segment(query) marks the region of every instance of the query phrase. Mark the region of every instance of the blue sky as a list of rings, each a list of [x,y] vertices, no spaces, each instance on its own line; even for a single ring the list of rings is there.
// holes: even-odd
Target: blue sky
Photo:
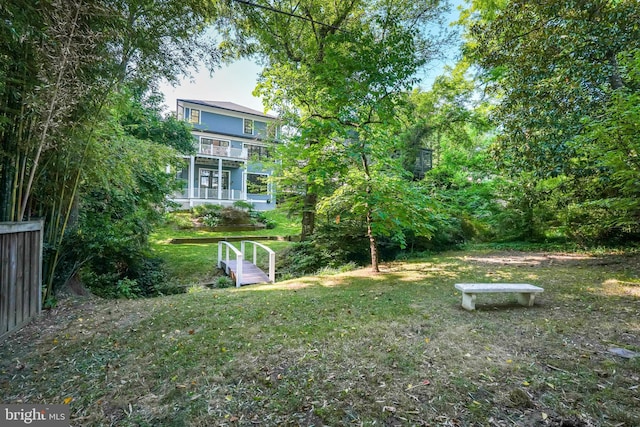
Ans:
[[[160,88],[164,95],[168,113],[176,110],[176,99],[190,99],[211,100],[233,102],[256,110],[263,111],[263,106],[261,100],[253,96],[252,92],[255,87],[261,67],[249,60],[241,60],[216,70],[213,76],[203,65],[198,72],[194,72],[193,79],[186,78],[181,80],[178,86],[174,87],[164,83]],[[426,89],[430,87],[434,78],[441,73],[443,67],[448,63],[452,64],[456,52],[452,52],[445,60],[434,61],[423,74],[421,87]],[[458,13],[456,6],[461,4],[463,0],[454,0],[449,20],[457,19]]]

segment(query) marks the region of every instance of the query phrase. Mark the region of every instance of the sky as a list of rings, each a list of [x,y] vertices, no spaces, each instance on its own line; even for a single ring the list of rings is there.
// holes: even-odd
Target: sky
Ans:
[[[263,106],[260,99],[252,95],[261,67],[249,60],[240,60],[216,70],[213,75],[202,65],[199,71],[195,72],[192,79],[187,78],[181,79],[180,83],[176,88],[164,83],[160,88],[165,97],[165,103],[170,111],[176,111],[176,99],[193,99],[231,102],[263,112]]]
[[[166,112],[176,112],[176,99],[192,99],[231,102],[263,112],[264,108],[260,99],[252,95],[261,67],[249,60],[243,59],[215,70],[212,75],[203,65],[198,71],[193,73],[193,78],[182,78],[178,85],[173,87],[168,84],[163,84],[159,87],[165,98]],[[434,61],[421,77],[422,81],[420,88],[425,89],[430,88],[434,78],[440,74],[443,68],[448,62],[452,64],[454,53],[448,55],[446,60]],[[454,7],[448,18],[450,22],[458,17],[457,6],[461,4],[463,0],[453,0]]]

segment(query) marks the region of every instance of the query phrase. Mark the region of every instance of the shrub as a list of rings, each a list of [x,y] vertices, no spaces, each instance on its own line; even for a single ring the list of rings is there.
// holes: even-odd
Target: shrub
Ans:
[[[234,281],[229,277],[227,276],[219,276],[214,282],[212,286],[217,289],[234,287],[235,285]]]
[[[175,211],[166,213],[164,219],[166,223],[178,229],[190,229],[194,226],[191,220],[191,213],[183,211],[179,212]]]
[[[293,244],[282,251],[277,258],[276,265],[276,270],[280,275],[284,275],[288,277],[298,277],[313,273],[332,264],[332,258],[330,253],[312,241],[304,241]]]
[[[266,219],[264,213],[253,210],[253,204],[243,201],[236,201],[232,207],[225,207],[218,205],[207,204],[194,207],[191,212],[194,218],[198,220],[207,227],[247,225],[249,224],[256,225],[263,224],[269,229],[275,228],[277,222]]]
[[[211,204],[205,204],[201,205],[197,205],[192,208],[192,213],[194,217],[199,218],[203,217],[209,214],[219,214],[223,207],[219,205]]]
[[[89,263],[79,272],[80,278],[86,287],[94,294],[104,298],[126,298],[147,297],[183,293],[184,289],[171,282],[167,273],[163,259],[150,257],[139,253],[128,256],[124,254],[110,254],[110,261],[105,258]]]
[[[268,219],[263,212],[255,211],[249,211],[250,220],[252,225],[258,225],[263,224],[268,229],[274,229],[277,224],[274,220]]]
[[[136,280],[128,279],[129,278],[124,278],[117,281],[116,286],[116,296],[119,298],[123,298],[132,299],[138,297],[140,293],[140,288]]]
[[[232,207],[225,207],[221,210],[220,215],[221,221],[220,225],[243,225],[250,224],[251,222],[249,213],[243,210]]]
[[[243,210],[250,211],[248,212],[254,211],[254,207],[252,203],[241,200],[239,200],[234,202],[233,206],[236,208]]]
[[[184,288],[171,281],[165,267],[165,262],[160,258],[145,257],[140,259],[134,264],[129,267],[129,275],[136,280],[139,285],[141,296],[148,296],[169,295],[173,294],[184,293]]]
[[[80,273],[81,280],[90,291],[96,295],[105,298],[117,298],[118,296],[117,284],[120,279],[120,275],[116,272],[97,273],[97,272],[85,268]]]

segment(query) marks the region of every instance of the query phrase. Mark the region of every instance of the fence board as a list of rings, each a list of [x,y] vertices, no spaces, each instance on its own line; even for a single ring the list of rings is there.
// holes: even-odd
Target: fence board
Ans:
[[[9,272],[9,278],[8,309],[7,330],[10,331],[16,327],[16,318],[15,314],[16,308],[16,287],[17,265],[17,255],[16,251],[19,232],[9,235],[9,266],[8,264]]]
[[[23,323],[23,300],[24,290],[29,284],[25,283],[25,278],[24,271],[25,263],[24,254],[25,250],[24,245],[25,237],[26,233],[22,232],[16,235],[17,242],[16,243],[16,274],[15,287],[16,291],[15,298],[15,325],[19,325]]]
[[[20,327],[41,312],[42,251],[43,245],[43,224],[40,220],[36,222],[0,223],[0,340],[4,338],[7,334]]]
[[[9,265],[10,251],[8,250],[10,237],[8,234],[0,234],[0,255],[1,260],[0,269],[0,336],[8,332],[8,306],[9,284],[9,268],[4,267]]]

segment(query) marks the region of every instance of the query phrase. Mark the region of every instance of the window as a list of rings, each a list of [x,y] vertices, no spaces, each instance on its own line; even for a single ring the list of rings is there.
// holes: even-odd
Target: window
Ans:
[[[177,116],[178,120],[184,120],[184,108],[182,105],[178,105],[177,110]]]
[[[251,194],[268,195],[268,175],[258,174],[253,174],[249,173],[247,176],[247,193]]]
[[[420,148],[417,154],[416,160],[414,168],[414,179],[420,180],[424,178],[426,172],[432,169],[432,150],[427,148]]]
[[[244,144],[247,149],[249,159],[259,160],[269,158],[270,154],[268,148],[264,146],[249,144]]]
[[[217,175],[214,171],[206,169],[200,169],[200,188],[217,188]]]
[[[267,125],[266,132],[267,138],[272,139],[277,139],[278,137],[278,127],[276,124],[270,123],[268,124]]]
[[[243,121],[244,133],[247,134],[253,135],[254,131],[254,121],[250,119],[244,119]]]
[[[190,118],[189,122],[195,124],[199,124],[200,122],[200,110],[195,109],[191,109],[190,112]]]
[[[200,169],[200,188],[217,189],[218,187],[218,170]],[[229,188],[230,178],[229,171],[222,171],[222,190],[228,190]]]
[[[188,170],[185,168],[181,168],[176,170],[176,179],[180,180],[187,179],[188,177]]]

